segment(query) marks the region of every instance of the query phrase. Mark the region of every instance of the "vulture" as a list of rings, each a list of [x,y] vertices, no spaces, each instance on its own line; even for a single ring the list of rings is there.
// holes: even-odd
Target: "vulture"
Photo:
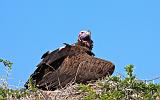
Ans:
[[[108,61],[99,58],[93,57],[95,56],[93,52],[92,51],[93,46],[93,42],[91,38],[91,32],[89,31],[81,31],[78,36],[78,40],[77,43],[71,44],[64,43],[65,46],[57,49],[51,52],[47,51],[47,52],[43,54],[41,58],[43,60],[37,65],[37,69],[34,72],[30,77],[37,88],[44,90],[49,90],[51,91],[60,88],[64,87],[68,84],[72,83],[84,83],[84,84],[90,81],[99,79],[107,76],[112,74],[114,72],[115,66],[112,62]],[[28,80],[25,85],[26,88],[29,88],[29,80]]]

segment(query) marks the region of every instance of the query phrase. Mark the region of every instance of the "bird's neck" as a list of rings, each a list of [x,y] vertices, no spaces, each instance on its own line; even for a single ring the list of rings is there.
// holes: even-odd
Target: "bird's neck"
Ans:
[[[74,44],[77,45],[88,48],[90,50],[92,50],[91,46],[90,48],[86,43],[81,42],[78,42]]]

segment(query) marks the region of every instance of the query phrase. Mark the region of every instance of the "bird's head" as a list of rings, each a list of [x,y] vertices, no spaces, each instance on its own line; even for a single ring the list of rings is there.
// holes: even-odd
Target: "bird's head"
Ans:
[[[88,29],[88,31],[83,30],[85,31],[80,31],[79,35],[78,36],[78,43],[83,46],[85,46],[91,50],[92,50],[93,46],[93,42],[91,38],[91,33]]]

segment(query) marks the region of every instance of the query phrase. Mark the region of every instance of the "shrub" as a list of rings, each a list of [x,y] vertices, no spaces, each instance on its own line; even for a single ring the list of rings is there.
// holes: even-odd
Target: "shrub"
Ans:
[[[79,87],[80,87],[79,89],[83,91],[88,92],[88,94],[82,98],[84,99],[82,100],[93,100],[94,97],[94,99],[107,100],[141,100],[155,100],[160,97],[160,84],[146,83],[145,81],[141,81],[137,79],[133,72],[134,70],[133,71],[134,66],[130,64],[125,67],[126,75],[124,78],[122,78],[119,76],[114,76],[106,77],[105,79],[98,81],[97,86],[98,87],[100,86],[102,91],[101,92],[97,94],[94,92],[92,91],[96,91],[96,87],[94,90],[93,88],[88,86],[89,85],[84,85],[80,84]],[[93,93],[95,95],[90,95]]]

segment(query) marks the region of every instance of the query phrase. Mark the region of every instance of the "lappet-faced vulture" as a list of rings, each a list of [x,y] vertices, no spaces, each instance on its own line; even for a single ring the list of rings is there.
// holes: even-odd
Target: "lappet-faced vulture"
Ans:
[[[95,80],[105,77],[112,74],[115,68],[114,64],[112,62],[108,61],[98,58],[94,57],[94,53],[91,51],[93,47],[93,42],[91,39],[91,32],[89,31],[81,31],[79,34],[78,38],[78,42],[74,44],[70,45],[65,43],[65,46],[54,51],[50,52],[46,52],[42,57],[42,61],[37,65],[37,69],[34,72],[30,77],[37,88],[44,90],[55,90],[55,89],[63,87],[72,82],[75,83],[87,83],[88,81]],[[28,88],[28,82],[30,81],[27,81],[25,85],[26,88]]]

